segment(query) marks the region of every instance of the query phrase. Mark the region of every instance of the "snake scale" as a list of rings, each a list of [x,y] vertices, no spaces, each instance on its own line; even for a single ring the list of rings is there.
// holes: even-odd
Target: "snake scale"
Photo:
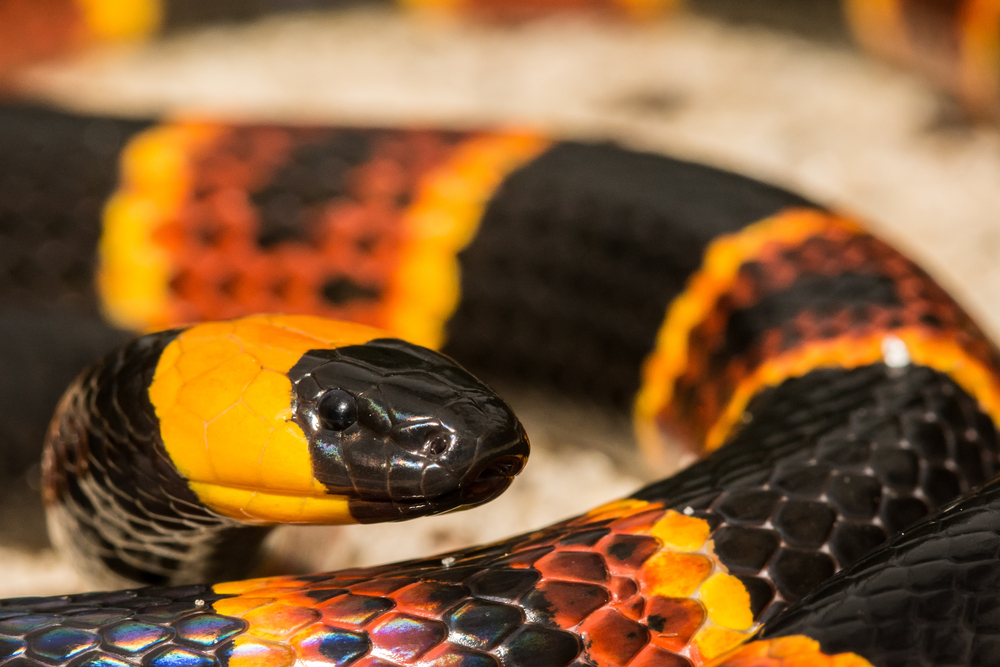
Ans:
[[[0,279],[13,358],[42,339],[60,342],[23,361],[78,371],[81,350],[117,347],[74,380],[49,429],[43,484],[52,536],[113,582],[154,584],[115,592],[0,600],[0,662],[11,667],[283,667],[294,665],[533,667],[1000,664],[999,566],[1000,357],[990,340],[927,273],[855,221],[785,190],[714,168],[608,144],[562,141],[532,133],[410,130],[138,120],[79,115],[12,101],[0,109],[0,228],[12,248],[47,248],[44,233],[71,238],[74,253],[30,271],[17,262]],[[640,443],[653,453],[667,437],[705,452],[701,462],[624,498],[540,530],[433,558],[337,572],[243,580],[268,523],[280,518],[303,522],[395,520],[487,501],[505,488],[528,454],[523,430],[504,402],[451,358],[488,377],[531,383],[634,414]],[[865,45],[925,69],[981,117],[996,111],[1000,5],[983,1],[811,2],[827,32],[850,26]],[[26,27],[0,51],[4,68],[105,38],[281,9],[281,3],[127,3],[6,1],[0,8]],[[775,2],[704,7],[782,21],[797,14]],[[618,8],[641,14],[668,9],[632,3]],[[505,7],[486,2],[465,9],[501,14]],[[5,429],[27,417],[7,407]],[[126,331],[156,331],[129,342]]]

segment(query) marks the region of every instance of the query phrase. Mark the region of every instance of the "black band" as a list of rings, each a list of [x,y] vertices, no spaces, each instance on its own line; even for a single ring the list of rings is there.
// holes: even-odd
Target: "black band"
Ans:
[[[569,395],[626,410],[638,389],[641,363],[650,351],[669,303],[681,292],[690,276],[700,267],[708,244],[721,234],[732,233],[784,209],[816,206],[800,196],[754,180],[705,166],[605,144],[561,143],[507,178],[490,202],[475,239],[460,255],[462,281],[460,306],[448,324],[446,353],[488,377],[547,385]]]

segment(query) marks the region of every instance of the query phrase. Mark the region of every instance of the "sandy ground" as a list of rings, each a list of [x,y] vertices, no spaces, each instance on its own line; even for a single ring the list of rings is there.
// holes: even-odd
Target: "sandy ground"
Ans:
[[[762,31],[724,27],[691,17],[639,26],[579,20],[544,21],[512,27],[472,27],[453,22],[404,17],[385,9],[273,19],[237,29],[211,29],[176,37],[143,47],[100,50],[76,61],[34,69],[26,79],[29,91],[71,108],[130,113],[209,113],[247,119],[287,119],[357,124],[510,125],[539,127],[565,137],[614,139],[639,148],[696,159],[769,180],[856,213],[928,268],[994,333],[1000,333],[1000,135],[995,130],[956,122],[954,110],[917,78],[849,52]],[[656,475],[626,454],[608,457],[607,451],[631,452],[625,424],[577,409],[516,395],[535,446],[532,463],[506,496],[488,507],[402,526],[288,530],[278,535],[279,561],[289,566],[332,568],[413,557],[500,537],[560,519],[626,493]],[[86,585],[51,552],[21,552],[0,547],[0,596],[66,592]]]

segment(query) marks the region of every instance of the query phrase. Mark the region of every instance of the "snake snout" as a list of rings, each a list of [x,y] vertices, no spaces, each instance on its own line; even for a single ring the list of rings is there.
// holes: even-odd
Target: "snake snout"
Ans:
[[[462,490],[462,505],[474,505],[488,502],[502,493],[509,487],[515,477],[524,469],[530,450],[530,445],[523,427],[518,420],[512,419],[504,428],[493,432],[492,437],[487,437],[480,444],[481,450],[489,452],[488,456],[482,457],[478,465],[471,466],[463,481]]]

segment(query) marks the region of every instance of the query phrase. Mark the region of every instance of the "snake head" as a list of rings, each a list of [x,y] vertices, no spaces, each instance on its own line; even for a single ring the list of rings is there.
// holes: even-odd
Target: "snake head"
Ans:
[[[384,338],[357,345],[307,351],[288,374],[295,387],[295,418],[307,436],[314,477],[331,493],[350,497],[350,515],[362,523],[406,519],[488,502],[504,491],[523,467],[530,449],[525,431],[507,404],[484,384],[445,355],[396,339]]]
[[[250,553],[276,523],[350,523],[400,520],[483,503],[503,492],[523,466],[530,448],[523,428],[503,400],[449,358],[426,349],[387,337],[385,333],[367,326],[302,315],[260,315],[149,334],[132,340],[83,371],[64,394],[49,431],[43,465],[43,487],[52,539],[104,582],[118,584],[211,581],[245,576],[255,560]]]
[[[180,500],[242,523],[346,523],[400,520],[483,503],[503,492],[525,463],[530,448],[523,428],[502,399],[448,357],[393,338],[371,327],[307,316],[261,315],[226,322],[208,323],[142,338],[130,344],[128,362],[111,359],[87,386],[99,400],[80,395],[81,418],[114,426],[109,443],[123,442],[124,454],[134,458],[127,468],[152,471],[146,477],[162,478],[163,507]],[[123,396],[102,399],[120,387]]]

